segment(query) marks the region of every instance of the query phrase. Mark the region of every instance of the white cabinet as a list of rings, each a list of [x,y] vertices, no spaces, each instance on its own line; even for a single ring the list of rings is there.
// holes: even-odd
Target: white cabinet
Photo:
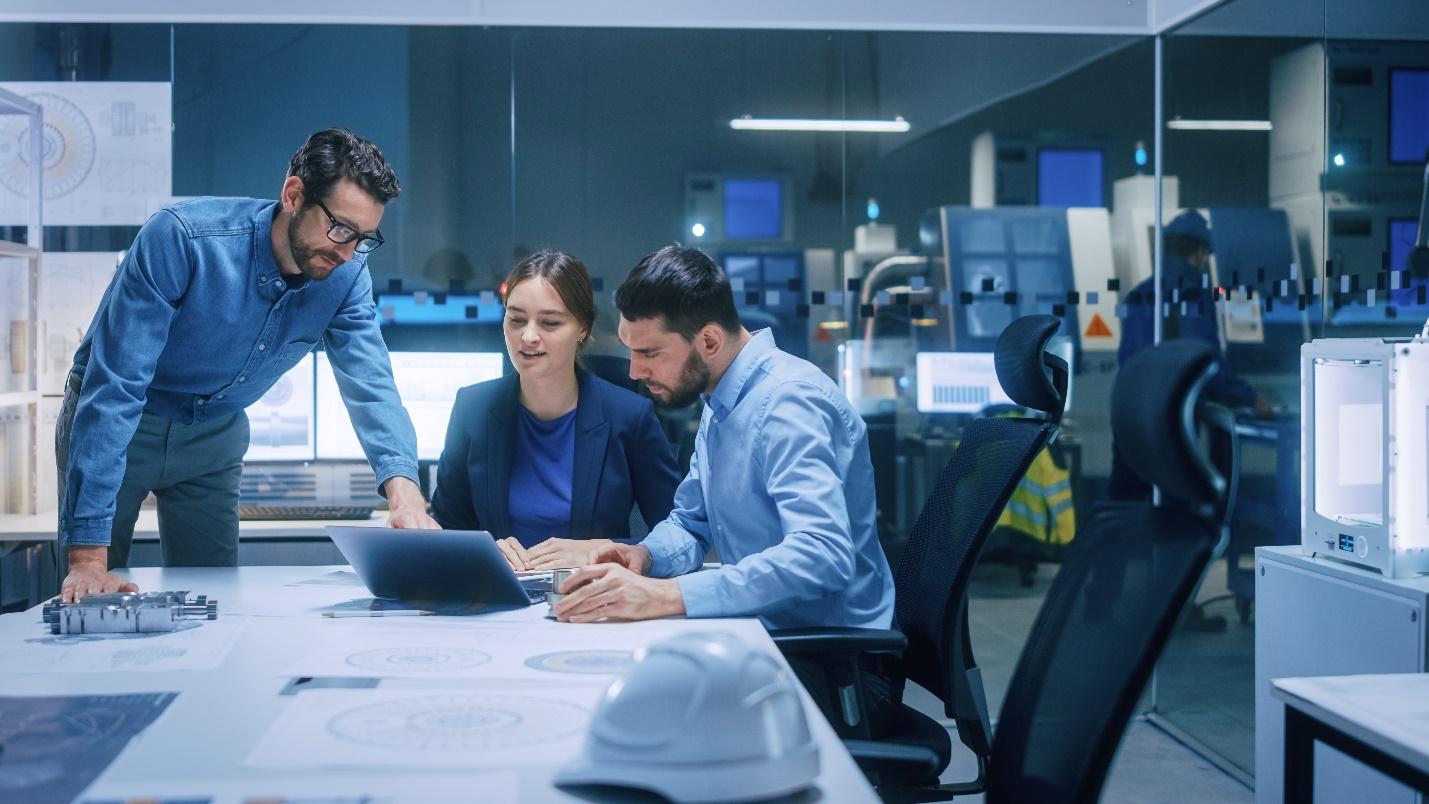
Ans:
[[[1255,675],[1256,727],[1256,797],[1259,804],[1279,804],[1283,799],[1283,767],[1284,705],[1270,695],[1270,679],[1283,677],[1426,672],[1426,613],[1429,609],[1429,575],[1398,580],[1329,559],[1303,556],[1298,546],[1256,548]],[[1315,746],[1315,802],[1375,802],[1379,804],[1414,804],[1418,799],[1412,790],[1324,745]]]

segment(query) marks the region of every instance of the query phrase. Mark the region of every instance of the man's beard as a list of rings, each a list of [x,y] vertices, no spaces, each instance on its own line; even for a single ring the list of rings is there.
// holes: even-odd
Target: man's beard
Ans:
[[[683,408],[693,403],[708,386],[711,374],[707,363],[699,356],[698,352],[692,349],[681,371],[677,387],[667,387],[670,397],[663,401],[659,396],[652,394],[655,402],[662,407],[671,408]]]
[[[312,263],[315,257],[330,258],[335,262],[334,269],[343,262],[340,255],[334,252],[327,252],[317,248],[310,248],[301,244],[299,229],[299,221],[301,213],[292,216],[288,225],[288,235],[290,254],[303,275],[312,280],[321,281],[326,279],[331,273],[333,269],[328,269],[324,266],[315,268]]]

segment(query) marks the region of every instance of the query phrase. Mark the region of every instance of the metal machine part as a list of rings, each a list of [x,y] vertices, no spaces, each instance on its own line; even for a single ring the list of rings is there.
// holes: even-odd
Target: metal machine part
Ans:
[[[47,603],[42,610],[44,620],[53,634],[150,633],[177,630],[185,620],[217,619],[217,602],[202,595],[190,598],[188,591],[121,593],[92,595],[74,603],[64,603],[56,598]]]

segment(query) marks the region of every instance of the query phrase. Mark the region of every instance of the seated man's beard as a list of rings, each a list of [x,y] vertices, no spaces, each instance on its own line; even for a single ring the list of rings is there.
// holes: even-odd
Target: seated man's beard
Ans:
[[[663,407],[674,408],[683,408],[693,403],[708,385],[710,377],[709,366],[693,349],[682,367],[677,386],[669,388],[670,398],[663,401],[656,396],[655,401]]]

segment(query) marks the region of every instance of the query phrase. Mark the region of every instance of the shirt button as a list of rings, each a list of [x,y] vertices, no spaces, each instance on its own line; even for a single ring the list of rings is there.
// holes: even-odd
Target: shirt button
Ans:
[[[205,404],[207,400],[199,399],[196,404],[201,406]]]
[[[259,351],[265,351],[266,349],[266,345],[261,343],[258,347]]]
[[[225,398],[225,393],[220,393],[216,395],[216,398],[221,399]]]
[[[238,382],[242,383],[246,382],[246,376],[241,376],[238,378]]]

